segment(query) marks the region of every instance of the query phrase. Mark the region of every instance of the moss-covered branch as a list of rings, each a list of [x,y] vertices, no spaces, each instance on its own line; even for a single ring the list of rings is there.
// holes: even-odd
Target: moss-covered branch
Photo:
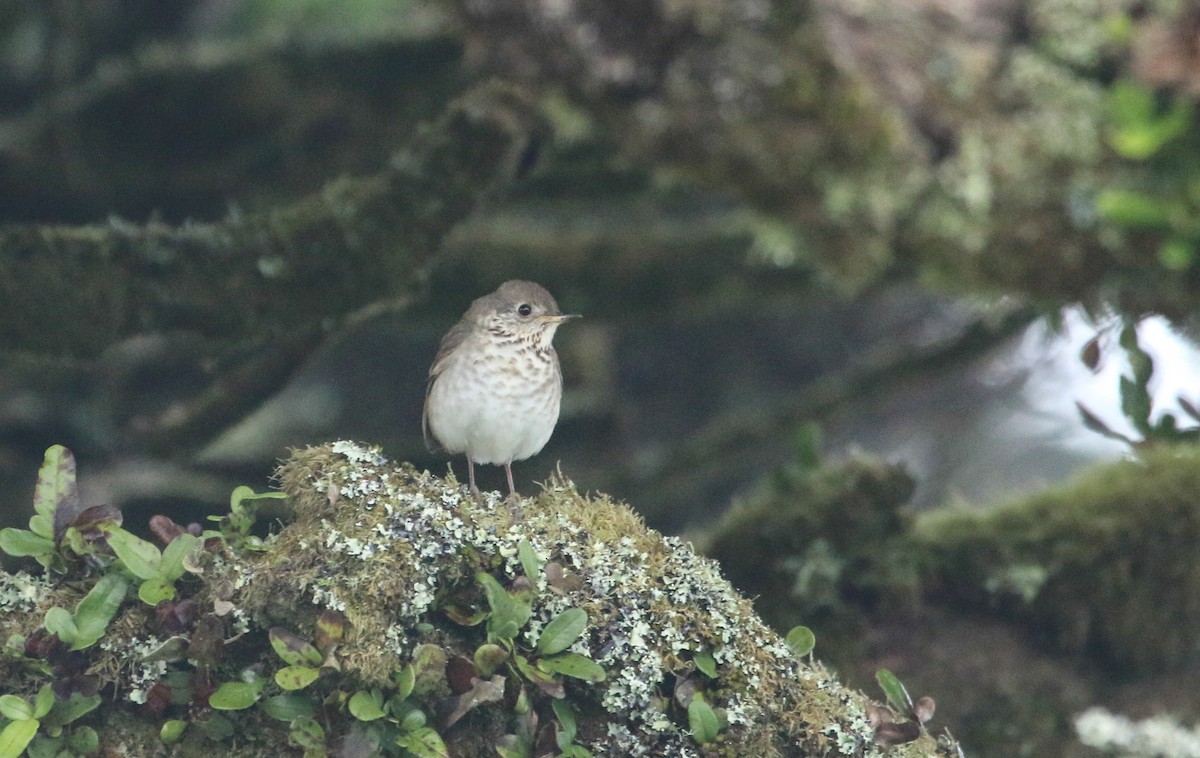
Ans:
[[[387,170],[371,177],[335,180],[320,192],[287,206],[248,215],[233,215],[217,223],[131,225],[119,222],[87,227],[0,227],[0,316],[10,346],[48,353],[92,354],[114,340],[138,331],[182,329],[220,337],[284,333],[341,317],[376,300],[401,296],[415,284],[449,229],[498,186],[511,179],[540,124],[535,110],[514,91],[498,84],[478,88],[452,104],[438,122],[420,130]]]
[[[53,682],[52,704],[85,699],[100,717],[73,716],[69,736],[94,730],[101,746],[121,741],[129,755],[151,755],[169,741],[178,755],[198,755],[234,745],[240,755],[288,755],[350,741],[375,754],[447,756],[579,754],[584,746],[594,755],[931,757],[957,754],[952,738],[933,738],[916,727],[886,748],[876,745],[885,709],[839,683],[821,664],[799,659],[720,575],[716,563],[700,557],[682,542],[648,529],[632,511],[603,497],[587,498],[558,476],[538,496],[508,501],[491,492],[476,502],[461,484],[386,461],[375,449],[342,442],[297,452],[279,471],[292,519],[265,543],[252,535],[253,497],[241,487],[220,530],[199,538],[159,517],[152,527],[169,544],[161,551],[114,525],[114,511],[73,509],[60,518],[51,505],[74,473],[63,448],[51,449],[41,477],[39,515],[30,532],[4,531],[0,544],[71,573],[82,567],[76,556],[90,553],[89,564],[106,567],[106,584],[65,584],[0,573],[0,636],[10,641],[0,666],[6,694],[32,701]],[[43,535],[52,523],[64,535],[62,548]],[[139,597],[121,601],[127,581]],[[177,742],[182,731],[201,737]]]
[[[292,38],[183,41],[175,38],[107,56],[86,76],[69,82],[48,76],[27,109],[0,121],[0,198],[0,218],[8,222],[79,222],[116,215],[139,219],[159,214],[168,219],[218,217],[233,203],[254,207],[297,197],[322,186],[332,175],[372,173],[398,147],[405,144],[418,124],[432,120],[470,83],[460,67],[461,43],[444,35],[426,39],[400,38],[385,31],[367,36],[302,41]],[[111,39],[93,17],[72,30],[79,35]]]
[[[801,622],[814,628],[826,656],[849,681],[863,681],[872,674],[864,660],[891,660],[905,679],[932,692],[945,707],[939,711],[968,745],[1005,754],[1061,755],[1074,743],[1073,716],[1096,702],[1122,703],[1186,677],[1200,659],[1200,573],[1194,557],[1200,534],[1200,451],[1177,445],[1142,448],[1139,459],[1101,466],[1047,492],[989,509],[945,509],[917,516],[904,507],[914,485],[901,467],[859,457],[829,468],[786,468],[734,507],[699,546],[718,561],[737,588],[758,597],[758,611],[778,629]],[[1189,693],[1165,707],[1186,712],[1195,702]]]
[[[938,512],[920,520],[915,536],[930,560],[925,579],[927,591],[959,605],[999,608],[1020,619],[1048,645],[1072,655],[1093,655],[1116,674],[1139,675],[1191,665],[1200,659],[1200,566],[1194,558],[1200,534],[1200,452],[1189,446],[1164,446],[1144,450],[1138,460],[1121,462],[1086,473],[1070,483],[991,512]]]

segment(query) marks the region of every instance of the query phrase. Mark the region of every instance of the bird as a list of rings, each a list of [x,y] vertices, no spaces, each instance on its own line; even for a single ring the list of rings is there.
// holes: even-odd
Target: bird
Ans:
[[[444,335],[428,375],[422,422],[424,440],[431,452],[466,453],[470,491],[477,499],[481,497],[475,479],[475,464],[503,465],[511,498],[517,496],[511,466],[513,462],[538,454],[550,439],[559,417],[562,392],[561,368],[552,340],[559,326],[579,315],[562,314],[553,296],[541,286],[531,281],[509,280],[492,292],[473,301],[459,322]]]

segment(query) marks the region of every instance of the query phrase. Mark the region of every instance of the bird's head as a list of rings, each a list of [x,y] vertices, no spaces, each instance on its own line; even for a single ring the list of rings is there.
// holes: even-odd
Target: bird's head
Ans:
[[[553,296],[541,286],[530,281],[512,280],[504,283],[496,291],[480,300],[486,302],[486,307],[481,309],[481,315],[489,328],[498,328],[524,341],[531,342],[542,348],[548,348],[559,325],[578,316],[571,314],[562,314]]]

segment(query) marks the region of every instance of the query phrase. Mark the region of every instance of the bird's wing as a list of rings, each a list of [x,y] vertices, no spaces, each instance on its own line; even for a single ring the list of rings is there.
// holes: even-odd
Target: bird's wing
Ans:
[[[422,424],[423,435],[426,446],[432,452],[438,452],[443,448],[430,429],[429,420],[429,398],[434,384],[443,371],[448,367],[452,353],[459,347],[470,333],[472,326],[471,322],[464,319],[451,328],[444,336],[440,342],[439,349],[430,369],[427,382],[427,387],[423,411]]]

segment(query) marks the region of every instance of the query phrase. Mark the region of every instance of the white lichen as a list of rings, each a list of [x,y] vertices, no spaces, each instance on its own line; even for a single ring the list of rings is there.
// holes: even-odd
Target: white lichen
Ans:
[[[19,571],[13,574],[0,572],[0,612],[29,612],[35,610],[39,603],[50,593],[52,586],[47,579],[30,575],[23,571]]]

